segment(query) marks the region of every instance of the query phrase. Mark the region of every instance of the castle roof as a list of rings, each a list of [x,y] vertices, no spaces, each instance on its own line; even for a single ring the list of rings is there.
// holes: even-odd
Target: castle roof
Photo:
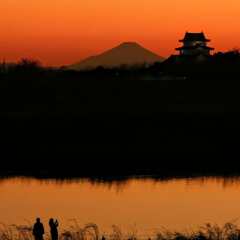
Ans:
[[[194,46],[185,46],[177,48],[175,49],[178,50],[189,50],[193,49],[202,48],[203,49],[214,50],[214,48],[206,46],[196,45]]]
[[[180,39],[179,42],[192,41],[200,41],[209,42],[210,40],[206,38],[203,32],[198,33],[194,33],[186,32],[184,37],[181,41]]]

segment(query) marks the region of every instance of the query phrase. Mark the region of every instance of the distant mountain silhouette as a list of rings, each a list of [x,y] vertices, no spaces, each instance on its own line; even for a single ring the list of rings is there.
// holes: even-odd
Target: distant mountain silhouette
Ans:
[[[137,43],[133,42],[125,42],[112,49],[106,51],[101,54],[94,56],[92,56],[78,63],[69,66],[70,69],[78,70],[87,69],[92,69],[97,67],[102,66],[107,68],[118,67],[122,65],[134,66],[135,65],[150,64],[156,62],[161,62],[165,59],[164,58],[146,49]]]

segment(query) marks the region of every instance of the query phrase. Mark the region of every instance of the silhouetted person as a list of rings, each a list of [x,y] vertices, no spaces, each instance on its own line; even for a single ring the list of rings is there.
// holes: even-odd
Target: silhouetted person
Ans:
[[[33,233],[35,240],[43,240],[44,228],[43,224],[41,223],[40,218],[37,218],[33,228]]]
[[[102,239],[102,240],[106,240],[105,236],[103,234]]]
[[[57,230],[58,225],[59,225],[57,220],[54,221],[52,217],[49,221],[49,222],[51,237],[52,240],[58,240],[58,228]]]

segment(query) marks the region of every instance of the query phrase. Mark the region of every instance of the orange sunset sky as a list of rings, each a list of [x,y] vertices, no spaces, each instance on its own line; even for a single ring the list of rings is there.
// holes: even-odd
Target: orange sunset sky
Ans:
[[[199,1],[189,0],[1,0],[0,7],[1,12],[0,19],[0,58],[4,58],[8,61],[15,61],[23,57],[38,59],[45,65],[61,65],[73,63],[91,55],[95,55],[124,41],[135,41],[139,43],[162,56],[166,57],[175,52],[174,50],[178,45],[178,41],[183,35],[185,31],[204,31],[208,38],[212,39],[211,45],[220,51],[240,47],[240,0],[203,0]]]

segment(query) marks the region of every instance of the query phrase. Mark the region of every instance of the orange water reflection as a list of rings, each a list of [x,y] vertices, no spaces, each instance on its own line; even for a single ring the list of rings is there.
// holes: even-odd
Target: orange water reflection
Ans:
[[[149,234],[164,226],[171,229],[184,229],[196,226],[201,225],[207,222],[212,222],[222,224],[228,221],[236,219],[240,216],[240,183],[239,179],[223,179],[219,178],[197,179],[188,180],[184,179],[177,179],[169,181],[156,181],[148,179],[134,179],[118,184],[93,183],[85,180],[69,182],[41,181],[30,179],[15,178],[1,181],[0,186],[0,195],[1,199],[0,210],[0,222],[24,224],[26,220],[33,221],[36,216],[41,216],[45,224],[50,217],[57,217],[61,222],[61,228],[71,225],[71,219],[77,219],[80,225],[90,222],[97,223],[102,231],[109,231],[112,224],[115,224],[125,231],[131,231],[133,228],[142,233]]]

